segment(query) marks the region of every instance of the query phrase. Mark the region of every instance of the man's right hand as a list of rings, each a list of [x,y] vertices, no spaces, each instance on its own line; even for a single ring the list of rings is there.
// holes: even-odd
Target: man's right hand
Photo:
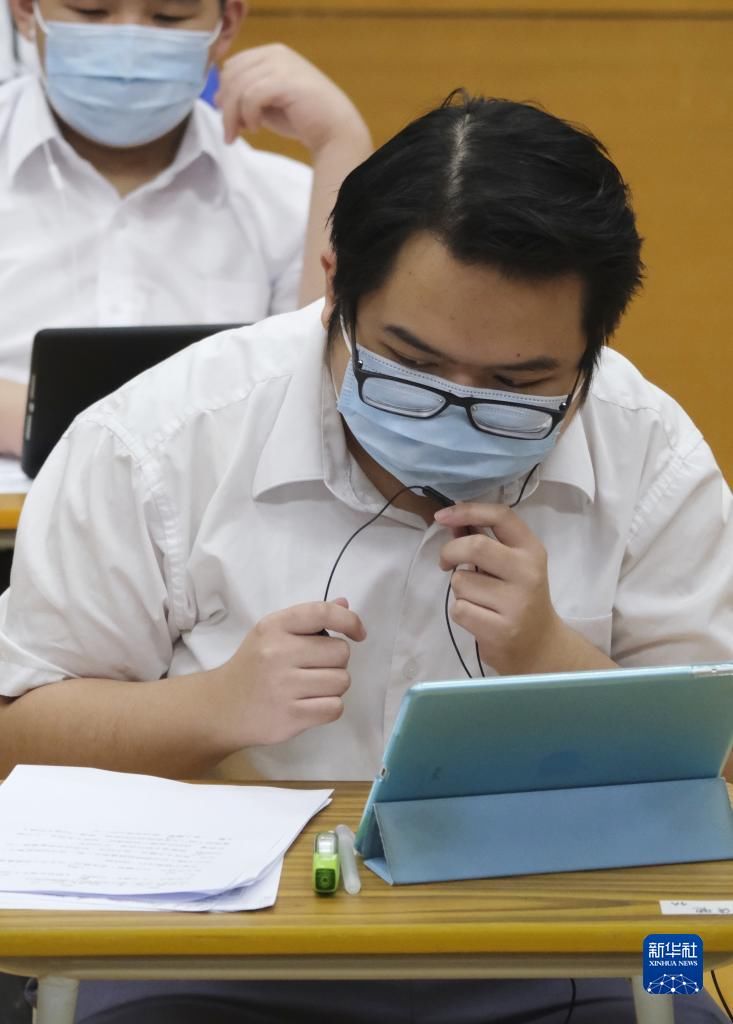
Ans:
[[[222,745],[231,752],[246,746],[274,744],[288,740],[306,729],[335,721],[343,714],[343,697],[350,684],[348,665],[351,647],[343,637],[318,635],[325,629],[358,642],[365,638],[366,632],[360,618],[348,608],[348,601],[340,598],[333,601],[305,603],[270,614],[258,622],[229,661],[208,675],[207,686],[216,714]]]

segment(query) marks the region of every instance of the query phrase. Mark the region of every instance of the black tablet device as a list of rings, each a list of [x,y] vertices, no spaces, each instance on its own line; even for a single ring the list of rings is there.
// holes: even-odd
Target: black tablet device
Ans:
[[[137,327],[102,327],[43,329],[36,334],[33,345],[21,460],[22,469],[29,477],[35,477],[50,452],[76,415],[132,378],[192,343],[241,324],[196,324]]]

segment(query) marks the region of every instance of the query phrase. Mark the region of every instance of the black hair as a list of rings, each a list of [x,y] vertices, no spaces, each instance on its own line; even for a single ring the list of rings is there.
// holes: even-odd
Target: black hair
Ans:
[[[331,217],[331,241],[336,260],[334,287],[336,303],[331,320],[332,333],[341,315],[353,331],[359,299],[384,283],[404,242],[417,232],[430,232],[460,261],[495,267],[510,278],[532,281],[576,272],[584,283],[583,325],[587,346],[581,364],[586,392],[602,346],[609,339],[642,280],[641,239],[637,231],[628,188],[603,145],[587,130],[569,123],[532,104],[470,96],[458,89],[438,108],[412,122],[348,175],[341,186]]]

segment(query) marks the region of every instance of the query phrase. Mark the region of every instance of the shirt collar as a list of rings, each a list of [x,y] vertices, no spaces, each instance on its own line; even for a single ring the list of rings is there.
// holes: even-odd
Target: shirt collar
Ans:
[[[199,161],[206,162],[209,173],[200,179],[215,191],[211,199],[222,200],[226,191],[226,180],[222,164],[225,157],[223,135],[223,127],[218,116],[208,109],[203,100],[197,100],[191,112],[181,143],[173,161],[160,175],[150,183],[150,187],[163,187],[172,181],[185,170]]]
[[[540,481],[564,484],[579,489],[592,502],[595,497],[596,486],[594,469],[583,420],[583,411],[582,406],[568,424],[554,448],[541,465],[538,476]]]
[[[34,152],[51,141],[60,142],[64,141],[46,100],[40,80],[34,75],[28,75],[25,87],[21,93],[10,127],[8,145],[8,167],[11,184],[26,159]]]
[[[33,153],[49,143],[67,150],[80,159],[63,137],[46,98],[41,81],[36,75],[29,75],[26,87],[22,92],[11,125],[8,150],[8,166],[11,184],[27,158]],[[205,159],[212,173],[205,178],[217,192],[213,198],[221,198],[225,192],[226,184],[221,164],[221,152],[224,145],[222,128],[218,118],[205,109],[203,101],[196,101],[174,161],[150,183],[148,187],[163,187],[198,160]]]
[[[286,485],[324,479],[322,412],[326,334],[320,318],[324,300],[320,300],[304,310],[271,320],[272,324],[282,323],[283,329],[297,335],[293,340],[299,349],[295,365],[289,373],[283,373],[280,381],[284,389],[279,410],[260,455],[253,483],[253,497],[257,500],[275,489]],[[267,338],[262,338],[257,344],[268,344]],[[298,318],[304,329],[299,330]]]
[[[287,379],[278,414],[262,449],[253,484],[253,497],[258,500],[274,493],[279,487],[316,481],[322,482],[335,497],[355,510],[375,512],[384,505],[384,498],[363,472],[348,450],[342,419],[337,409],[337,398],[327,358],[327,334],[321,323],[322,299],[303,310],[287,316],[300,319],[306,329],[295,340],[299,355],[298,362]],[[412,524],[418,517],[395,509],[391,514]],[[283,322],[286,317],[279,317],[269,323]]]

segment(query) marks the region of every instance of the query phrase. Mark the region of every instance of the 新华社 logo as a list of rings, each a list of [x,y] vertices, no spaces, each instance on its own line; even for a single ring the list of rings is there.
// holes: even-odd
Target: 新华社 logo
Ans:
[[[703,942],[699,935],[693,934],[660,933],[646,936],[643,946],[643,987],[649,994],[680,995],[694,995],[703,990]]]

